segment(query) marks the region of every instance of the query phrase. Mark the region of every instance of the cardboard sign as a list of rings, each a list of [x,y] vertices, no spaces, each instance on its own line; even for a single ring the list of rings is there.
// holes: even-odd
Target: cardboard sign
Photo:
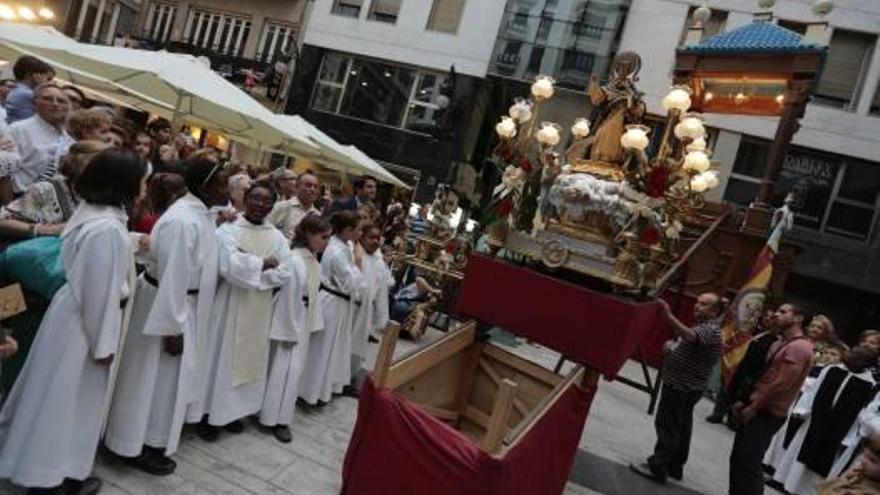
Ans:
[[[18,283],[0,288],[0,320],[4,320],[12,316],[22,313],[26,310],[26,306],[23,294]]]

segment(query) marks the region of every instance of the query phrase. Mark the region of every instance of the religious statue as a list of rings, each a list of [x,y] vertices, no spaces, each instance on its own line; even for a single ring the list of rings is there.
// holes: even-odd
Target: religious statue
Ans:
[[[594,108],[590,126],[593,134],[588,140],[589,160],[593,162],[602,162],[620,166],[624,158],[624,151],[619,140],[624,133],[626,125],[639,123],[646,110],[641,91],[636,88],[635,84],[641,64],[641,58],[634,52],[622,52],[615,57],[612,63],[612,78],[605,86],[599,86],[594,75],[591,77],[588,92],[590,100]]]

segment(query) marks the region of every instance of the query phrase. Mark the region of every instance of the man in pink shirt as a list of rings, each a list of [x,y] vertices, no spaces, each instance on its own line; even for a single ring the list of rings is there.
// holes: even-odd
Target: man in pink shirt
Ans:
[[[804,312],[800,306],[789,303],[779,307],[773,318],[774,324],[780,335],[780,340],[769,348],[764,370],[747,404],[737,403],[732,407],[739,426],[730,456],[729,471],[729,495],[762,495],[764,485],[761,464],[765,453],[773,437],[783,424],[790,407],[797,397],[812,365],[813,346],[803,333]]]

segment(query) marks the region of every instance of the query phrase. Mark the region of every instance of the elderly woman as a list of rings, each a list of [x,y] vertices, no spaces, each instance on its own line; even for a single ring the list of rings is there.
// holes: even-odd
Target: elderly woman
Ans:
[[[72,145],[67,155],[61,160],[60,173],[51,179],[34,183],[27,190],[23,196],[11,202],[0,210],[0,235],[13,239],[24,239],[45,236],[59,236],[64,228],[65,222],[70,218],[80,200],[71,187],[91,158],[108,147],[105,143],[93,141],[81,141]]]
[[[228,180],[228,189],[231,206],[238,212],[244,211],[244,198],[246,191],[250,188],[252,181],[251,177],[246,174],[238,174],[231,176]]]
[[[825,352],[831,345],[836,344],[839,340],[836,335],[834,325],[832,321],[829,317],[820,314],[812,318],[807,328],[807,337],[813,343],[816,363],[818,365],[825,365]]]

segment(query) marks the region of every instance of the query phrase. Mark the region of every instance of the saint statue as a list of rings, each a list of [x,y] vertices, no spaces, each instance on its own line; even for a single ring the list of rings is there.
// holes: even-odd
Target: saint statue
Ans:
[[[636,88],[635,84],[642,61],[637,53],[626,51],[617,55],[612,62],[612,78],[605,86],[598,86],[595,76],[591,76],[588,94],[594,108],[590,126],[593,131],[589,145],[589,160],[621,165],[623,159],[623,149],[619,140],[624,133],[626,125],[639,123],[646,110],[641,97],[643,93]]]

